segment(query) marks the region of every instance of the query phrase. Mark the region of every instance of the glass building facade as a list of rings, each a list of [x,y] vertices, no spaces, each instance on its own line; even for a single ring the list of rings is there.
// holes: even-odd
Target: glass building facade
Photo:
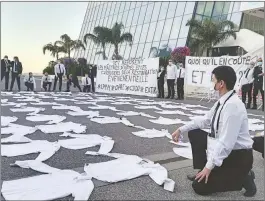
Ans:
[[[88,5],[80,33],[79,39],[83,41],[84,34],[92,33],[95,26],[102,26],[111,28],[115,22],[121,22],[124,26],[123,32],[130,32],[133,36],[133,42],[131,46],[129,43],[120,44],[119,53],[124,59],[139,57],[145,58],[158,56],[164,52],[177,47],[188,45],[188,41],[191,34],[189,33],[190,29],[186,25],[187,21],[193,18],[201,21],[206,18],[214,20],[229,20],[235,23],[238,29],[241,27],[242,23],[243,14],[240,10],[240,2],[185,2],[180,2],[89,2]],[[76,51],[74,54],[74,58],[86,58],[89,64],[96,64],[99,59],[102,59],[102,55],[96,53],[102,50],[100,46],[95,45],[93,41],[89,40],[85,51],[81,49]],[[111,58],[114,51],[113,45],[106,45],[106,57]],[[254,19],[245,16],[244,27],[251,26],[248,22]],[[253,29],[261,30],[258,25]]]

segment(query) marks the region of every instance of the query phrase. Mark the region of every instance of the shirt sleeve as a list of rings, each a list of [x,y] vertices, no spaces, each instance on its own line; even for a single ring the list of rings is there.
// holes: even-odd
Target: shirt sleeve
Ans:
[[[36,82],[34,76],[33,78],[33,87],[35,91],[36,89]]]
[[[43,81],[44,77],[42,77],[41,82],[41,89],[43,86]]]
[[[54,67],[54,71],[56,78],[57,76],[57,63]]]
[[[227,103],[227,104],[223,111],[224,113],[222,120],[222,127],[220,131],[220,136],[217,140],[215,148],[211,157],[207,162],[205,167],[209,169],[213,169],[216,166],[220,167],[222,164],[224,159],[226,159],[233,149],[238,137],[240,129],[244,115],[241,114],[236,105]]]
[[[207,112],[207,114],[203,115],[205,116],[195,118],[194,120],[179,128],[180,132],[183,133],[196,129],[205,129],[209,127],[211,120],[212,117],[216,106],[218,104],[216,103],[211,109],[211,110]]]
[[[63,64],[64,76],[66,75],[66,69],[64,65]]]

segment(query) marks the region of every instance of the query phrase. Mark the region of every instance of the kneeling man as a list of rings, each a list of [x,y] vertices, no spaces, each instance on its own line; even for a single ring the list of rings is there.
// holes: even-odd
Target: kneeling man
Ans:
[[[42,78],[41,83],[41,88],[45,90],[46,92],[47,90],[47,85],[48,87],[48,91],[50,91],[51,90],[52,80],[51,76],[47,74],[49,73],[47,72],[46,71]]]
[[[35,91],[36,89],[36,85],[35,78],[33,76],[32,72],[30,72],[29,75],[24,78],[24,82],[26,87],[27,87],[27,91],[29,91],[29,88],[31,91]]]
[[[198,175],[187,177],[193,181],[192,187],[197,194],[204,195],[208,195],[216,192],[235,191],[239,191],[243,188],[246,189],[245,196],[249,197],[256,195],[256,186],[254,182],[254,173],[251,169],[253,164],[253,153],[252,148],[253,142],[249,132],[247,112],[245,106],[233,90],[237,79],[236,74],[233,68],[226,66],[219,66],[212,71],[212,80],[215,90],[219,92],[220,98],[206,115],[197,119],[177,129],[172,135],[173,141],[178,141],[180,136],[187,131],[192,148],[193,162],[194,169],[199,169]],[[209,133],[202,130],[210,127],[211,128]]]

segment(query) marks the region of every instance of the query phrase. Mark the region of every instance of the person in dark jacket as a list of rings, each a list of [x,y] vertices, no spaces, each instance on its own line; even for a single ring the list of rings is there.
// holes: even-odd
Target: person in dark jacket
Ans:
[[[78,78],[77,76],[73,74],[69,74],[67,82],[67,87],[66,92],[70,92],[70,86],[73,84],[74,89],[76,87],[78,88],[80,92],[82,92],[79,82]]]
[[[2,81],[4,77],[5,79],[5,91],[7,91],[8,90],[9,78],[11,66],[11,62],[12,61],[8,60],[8,56],[5,56],[4,59],[1,60],[1,81]]]
[[[12,77],[10,91],[12,91],[14,84],[15,80],[17,81],[18,91],[20,91],[20,77],[23,71],[22,63],[19,60],[17,56],[15,56],[14,59],[15,60],[11,62],[11,67],[12,71],[11,69],[12,75],[11,73]]]
[[[252,109],[257,109],[257,96],[259,92],[260,91],[262,98],[262,109],[264,112],[264,98],[263,81],[263,77],[264,75],[262,67],[263,63],[261,58],[259,58],[257,64],[254,69],[253,75],[254,79],[253,86],[254,86],[253,91],[253,105]]]
[[[157,81],[158,79],[158,89],[159,93],[158,98],[164,98],[164,82],[165,72],[166,72],[164,67],[162,66],[161,66],[159,71],[158,74]]]
[[[253,139],[254,143],[253,144],[253,149],[258,152],[261,153],[263,158],[264,158],[264,133],[263,131],[263,135],[257,136],[256,135]]]

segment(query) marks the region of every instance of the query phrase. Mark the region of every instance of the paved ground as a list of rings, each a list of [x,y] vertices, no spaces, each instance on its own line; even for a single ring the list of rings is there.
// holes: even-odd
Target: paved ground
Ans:
[[[101,135],[106,135],[112,137],[115,142],[112,152],[128,154],[134,154],[139,156],[148,158],[159,163],[168,169],[169,173],[169,177],[176,181],[175,193],[168,192],[156,184],[148,177],[142,177],[128,181],[111,184],[101,182],[94,180],[95,188],[90,198],[92,200],[184,200],[182,199],[201,200],[209,199],[212,200],[247,200],[240,192],[218,193],[218,194],[206,197],[199,196],[194,193],[191,188],[191,184],[186,178],[187,174],[193,172],[191,160],[180,157],[173,153],[172,149],[175,145],[171,144],[167,138],[158,138],[150,139],[140,138],[131,134],[132,131],[137,131],[137,129],[128,127],[122,124],[107,124],[103,125],[92,122],[88,118],[74,117],[66,114],[64,110],[52,110],[50,106],[40,106],[46,109],[42,114],[56,114],[68,117],[65,121],[72,121],[76,123],[80,123],[87,126],[87,133],[95,133]],[[87,150],[97,150],[98,147],[81,150],[70,150],[62,148],[45,163],[53,167],[64,169],[72,169],[81,172],[85,163],[93,163],[107,161],[111,159],[108,157],[84,155]],[[12,167],[9,165],[17,160],[36,159],[37,153],[24,156],[7,158],[3,156],[1,166],[2,180],[11,180],[40,174],[32,170]],[[256,176],[256,182],[258,189],[257,195],[249,200],[264,200],[264,168],[262,156],[255,152],[254,169]],[[131,122],[146,128],[167,129],[172,133],[176,128],[176,126],[163,126],[149,122],[147,118],[134,116],[126,118]],[[31,126],[37,125],[35,123],[25,120],[26,114],[22,113],[14,113],[10,111],[10,106],[1,107],[1,116],[11,116],[15,115],[20,119],[15,123]],[[42,140],[55,141],[62,138],[57,134],[45,134],[38,131],[33,134],[28,135],[29,138],[35,140]],[[127,111],[133,110],[143,112],[143,110],[136,110],[133,106],[125,105],[119,105],[115,108]],[[213,103],[205,103],[194,100],[184,100],[188,104],[199,104],[210,107]],[[118,117],[116,112],[108,110],[100,110],[100,115],[113,116]],[[156,117],[161,116],[151,110],[144,110],[144,112]],[[260,111],[248,111],[251,113],[260,115],[264,113]],[[63,104],[73,105],[73,103],[65,101],[56,101]],[[162,115],[163,117],[176,118],[176,115]],[[90,105],[77,105],[85,110]],[[71,196],[59,200],[73,200]],[[108,102],[102,102],[101,105],[112,105]],[[181,119],[187,120],[187,117],[181,115]],[[8,97],[9,101],[14,102],[13,98]],[[51,99],[46,99],[43,101],[54,101]],[[163,101],[160,98],[155,100]],[[73,92],[73,97],[77,94]],[[146,98],[137,96],[136,98]],[[3,90],[3,83],[1,87]]]

